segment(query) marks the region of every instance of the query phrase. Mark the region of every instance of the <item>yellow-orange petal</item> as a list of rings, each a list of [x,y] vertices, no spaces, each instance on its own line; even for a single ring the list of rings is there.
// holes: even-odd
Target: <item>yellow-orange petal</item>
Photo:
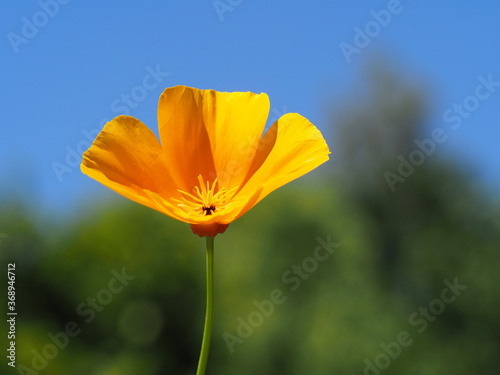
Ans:
[[[228,188],[240,185],[245,177],[257,150],[257,146],[263,132],[269,111],[269,100],[266,94],[256,94],[249,92],[219,92],[212,90],[201,90],[184,86],[176,86],[165,90],[159,99],[158,122],[160,137],[172,175],[181,190],[190,192],[192,188],[198,184],[197,178],[201,174],[205,180],[212,181],[218,178],[219,184]]]
[[[244,199],[248,202],[234,219],[241,216],[271,192],[291,181],[311,171],[329,159],[329,149],[320,131],[304,117],[295,113],[289,113],[277,120],[261,140],[255,157],[240,191],[236,193],[234,199]]]
[[[82,172],[120,194],[136,202],[180,219],[176,213],[176,208],[167,202],[160,206],[155,202],[152,196],[168,197],[177,194],[176,187],[170,175],[164,158],[163,151],[154,133],[140,121],[130,116],[119,116],[106,124],[89,149],[84,153],[81,168]]]

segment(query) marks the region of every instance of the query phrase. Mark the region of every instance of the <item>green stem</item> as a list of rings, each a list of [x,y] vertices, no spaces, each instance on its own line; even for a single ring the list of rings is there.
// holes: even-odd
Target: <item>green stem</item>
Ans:
[[[214,246],[214,237],[210,237],[206,236],[206,243],[207,248],[206,257],[206,281],[207,289],[206,312],[204,329],[202,343],[197,372],[196,375],[204,375],[206,369],[212,333],[213,309],[213,268]]]

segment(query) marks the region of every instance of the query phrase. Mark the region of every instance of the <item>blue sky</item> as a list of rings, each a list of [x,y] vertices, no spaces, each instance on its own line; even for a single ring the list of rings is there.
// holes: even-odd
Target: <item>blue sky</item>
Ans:
[[[498,191],[500,187],[500,110],[500,88],[493,83],[487,92],[481,89],[480,98],[473,101],[481,78],[500,83],[500,4],[493,1],[484,1],[480,7],[472,2],[390,1],[351,2],[343,1],[270,1],[259,0],[106,2],[65,0],[42,0],[37,3],[6,0],[1,13],[0,53],[2,69],[0,91],[2,118],[0,145],[0,188],[3,194],[16,191],[26,195],[36,207],[58,211],[76,208],[92,196],[104,196],[107,189],[80,173],[77,158],[103,122],[123,113],[137,117],[156,131],[156,101],[164,88],[179,84],[222,91],[243,91],[266,92],[271,98],[271,118],[285,111],[302,113],[325,132],[329,125],[327,100],[342,100],[355,94],[363,66],[374,53],[381,52],[401,71],[430,89],[432,103],[429,122],[433,127],[446,125],[443,115],[457,103],[469,108],[460,125],[438,149],[440,155],[457,159],[473,172],[478,182]],[[347,57],[341,47],[348,44],[359,49]],[[365,41],[355,40],[358,30],[372,34]],[[58,173],[54,172],[54,163],[65,168]]]

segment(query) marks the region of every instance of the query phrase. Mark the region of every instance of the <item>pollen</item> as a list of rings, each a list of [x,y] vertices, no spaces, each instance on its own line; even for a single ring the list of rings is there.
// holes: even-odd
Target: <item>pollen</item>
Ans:
[[[229,191],[223,187],[219,187],[218,181],[217,177],[211,185],[207,180],[206,183],[200,174],[198,177],[199,186],[194,186],[192,193],[189,193],[179,189],[178,192],[182,194],[182,199],[173,199],[179,207],[185,210],[187,212],[207,216],[217,212],[223,211],[227,205],[227,200]]]

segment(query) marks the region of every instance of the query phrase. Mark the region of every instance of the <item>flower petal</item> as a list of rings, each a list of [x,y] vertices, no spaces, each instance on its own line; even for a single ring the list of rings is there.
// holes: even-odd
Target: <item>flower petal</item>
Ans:
[[[269,112],[269,100],[266,94],[256,94],[248,92],[217,92],[213,90],[200,90],[184,86],[176,86],[165,90],[159,99],[158,120],[161,141],[174,179],[181,189],[190,192],[192,188],[198,184],[197,176],[202,175],[205,180],[212,181],[217,177],[220,185],[228,188],[239,186],[245,177],[255,155]]]
[[[320,131],[304,117],[295,113],[289,113],[277,120],[260,141],[257,153],[247,175],[243,186],[233,199],[244,199],[248,202],[234,219],[241,216],[271,192],[291,181],[311,171],[328,160],[329,149]]]
[[[178,195],[175,184],[170,176],[164,157],[162,149],[154,133],[140,121],[132,117],[126,116],[119,116],[106,124],[89,149],[84,153],[81,168],[82,172],[120,194],[136,202],[172,216],[179,219],[175,212],[178,209],[167,202],[160,207],[150,196],[152,195],[167,197]]]

